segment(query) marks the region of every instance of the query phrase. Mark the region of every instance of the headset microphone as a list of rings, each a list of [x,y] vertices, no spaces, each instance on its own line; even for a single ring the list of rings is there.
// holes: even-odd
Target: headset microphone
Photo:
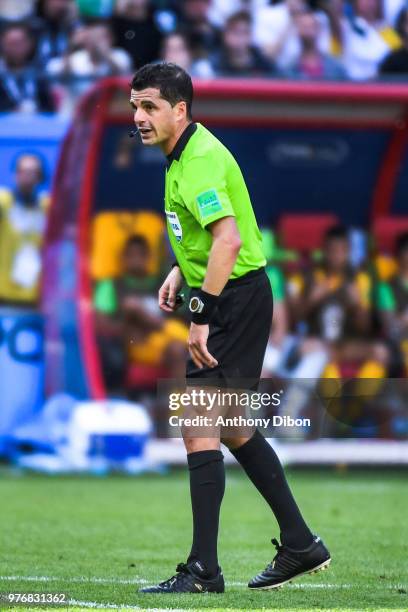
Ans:
[[[138,129],[132,129],[134,130],[130,130],[128,134],[130,138],[131,138],[135,137],[138,133]]]

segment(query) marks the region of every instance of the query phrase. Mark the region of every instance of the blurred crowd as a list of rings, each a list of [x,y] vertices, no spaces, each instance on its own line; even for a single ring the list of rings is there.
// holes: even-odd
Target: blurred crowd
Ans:
[[[408,378],[408,232],[403,231],[396,236],[393,252],[384,254],[376,247],[367,232],[335,224],[327,228],[318,247],[307,252],[285,249],[277,231],[266,227],[262,231],[265,255],[268,263],[266,269],[274,296],[274,316],[264,363],[263,376],[306,382],[305,399],[309,395],[310,387],[325,379],[379,381],[389,377]],[[112,390],[154,387],[158,378],[183,378],[189,320],[186,306],[169,317],[157,308],[157,291],[169,268],[169,258],[163,222],[140,223],[131,230],[130,213],[126,231],[122,213],[100,213],[107,221],[98,239],[106,245],[105,234],[122,233],[118,267],[109,275],[99,266],[99,279],[95,279],[94,308],[105,379]],[[296,389],[297,399],[290,395],[291,412],[300,412],[303,402]],[[152,242],[162,241],[162,248],[151,249],[153,233],[157,234]],[[161,218],[155,213],[143,212],[138,214]],[[376,383],[371,389],[374,395],[379,389]],[[183,292],[188,300],[188,288]],[[98,257],[98,247],[94,256]]]
[[[291,377],[308,379],[327,378],[359,378],[378,379],[387,376],[408,377],[408,233],[404,232],[396,238],[393,257],[387,257],[385,266],[383,255],[376,250],[370,250],[367,235],[359,230],[352,230],[341,225],[336,225],[327,229],[320,248],[302,260],[297,257],[289,264],[279,265],[270,260],[267,267],[275,302],[275,313],[264,366],[264,375],[280,374]],[[356,243],[352,238],[356,231],[360,236]]]
[[[339,80],[406,79],[408,74],[408,6],[406,0],[17,0],[0,0],[0,111],[69,111],[79,95],[98,79],[112,75],[125,75],[147,62],[166,60],[179,64],[196,78],[239,77],[285,78],[303,80]]]

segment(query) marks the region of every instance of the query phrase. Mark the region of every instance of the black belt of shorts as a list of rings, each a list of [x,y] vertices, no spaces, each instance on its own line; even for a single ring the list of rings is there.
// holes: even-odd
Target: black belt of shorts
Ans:
[[[244,283],[265,273],[265,267],[263,267],[256,269],[252,270],[245,274],[239,277],[232,279],[228,280],[224,288],[227,288],[236,286]]]

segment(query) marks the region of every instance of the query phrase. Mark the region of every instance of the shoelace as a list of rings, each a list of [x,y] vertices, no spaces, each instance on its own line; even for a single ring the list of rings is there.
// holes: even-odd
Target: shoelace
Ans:
[[[284,570],[287,566],[287,561],[289,561],[291,566],[293,562],[289,555],[287,554],[284,546],[280,544],[276,538],[272,538],[271,543],[276,547],[277,553],[273,559],[266,568],[266,571],[270,571],[277,568],[281,565]]]
[[[182,580],[189,574],[186,563],[179,563],[176,568],[177,573],[170,578],[160,583],[160,586],[164,588],[170,588],[177,581]]]

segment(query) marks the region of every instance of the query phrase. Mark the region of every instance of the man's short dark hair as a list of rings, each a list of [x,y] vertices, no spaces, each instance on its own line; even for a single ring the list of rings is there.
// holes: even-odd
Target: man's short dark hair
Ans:
[[[124,246],[123,251],[124,253],[128,252],[128,250],[135,246],[140,247],[147,252],[150,250],[149,244],[148,241],[145,236],[144,236],[140,234],[134,234],[129,237],[126,242]]]
[[[192,36],[188,29],[184,27],[178,27],[178,28],[169,32],[164,36],[163,41],[163,46],[166,41],[170,38],[174,36],[182,38],[189,51],[191,51],[194,45],[194,41]]]
[[[0,35],[2,39],[9,31],[16,30],[21,30],[31,39],[33,39],[33,31],[28,22],[24,20],[9,22],[3,25],[0,30]]]
[[[397,256],[401,256],[404,252],[408,250],[408,232],[404,232],[398,236],[398,238],[396,242],[396,252]]]
[[[348,231],[346,227],[342,225],[338,224],[333,226],[329,228],[325,235],[325,242],[335,240],[339,240],[348,241],[349,237],[348,236]]]
[[[231,14],[227,19],[225,24],[225,28],[227,28],[231,26],[233,26],[237,23],[242,22],[246,22],[250,26],[252,22],[252,18],[250,12],[246,10],[240,10],[236,12]]]
[[[131,86],[134,90],[139,91],[148,88],[154,88],[159,89],[161,97],[169,102],[172,107],[180,101],[186,102],[187,112],[187,118],[191,120],[192,116],[193,87],[191,78],[186,71],[174,63],[161,62],[147,64],[139,69],[135,74],[132,80]]]

